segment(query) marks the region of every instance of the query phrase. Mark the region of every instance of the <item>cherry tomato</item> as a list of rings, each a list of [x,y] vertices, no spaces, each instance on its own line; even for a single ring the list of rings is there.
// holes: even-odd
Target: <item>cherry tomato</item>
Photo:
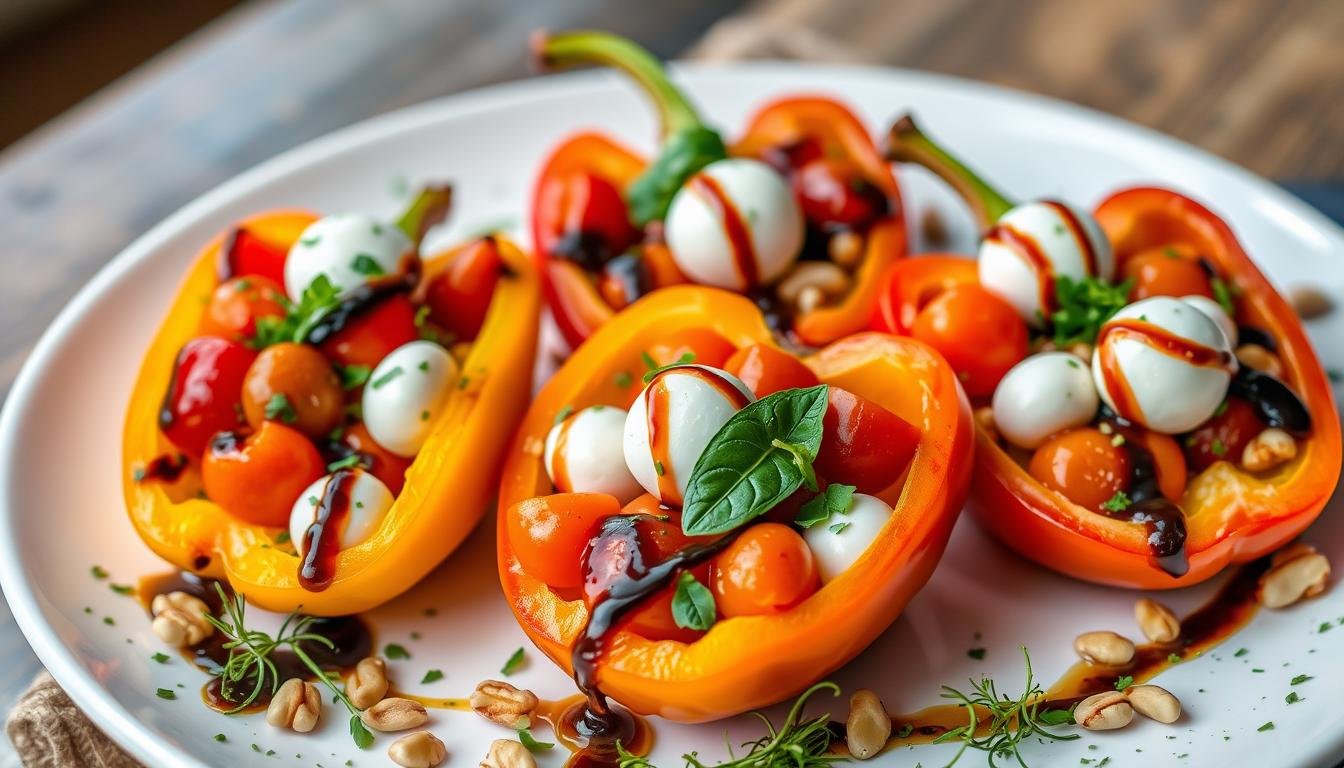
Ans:
[[[759,398],[787,389],[812,387],[819,383],[815,374],[797,358],[771,345],[755,344],[737,350],[726,362],[724,368],[739,378]]]
[[[1134,283],[1129,297],[1132,302],[1152,296],[1172,296],[1201,295],[1213,298],[1209,276],[1193,250],[1187,247],[1166,246],[1147,249],[1133,254],[1124,261],[1121,267],[1121,279],[1132,279]]]
[[[365,366],[372,369],[389,353],[402,345],[420,338],[415,322],[415,309],[409,298],[401,294],[394,294],[352,318],[348,324],[321,344],[322,353],[341,366]]]
[[[601,521],[620,512],[619,502],[611,495],[591,493],[567,493],[524,499],[506,510],[506,529],[509,540],[524,571],[556,589],[575,589],[584,584],[583,556],[590,539],[596,534]]]
[[[214,336],[203,336],[191,340],[179,351],[160,414],[160,427],[167,439],[180,449],[193,456],[200,456],[213,433],[237,428],[244,422],[239,409],[244,378],[257,355],[255,351],[239,343]]]
[[[861,493],[876,493],[888,487],[898,479],[909,463],[918,445],[920,433],[917,427],[871,401],[833,385],[828,388],[829,406],[824,417],[822,442],[814,466],[817,474],[829,482],[853,485]]]
[[[749,528],[713,560],[713,574],[711,586],[719,613],[726,617],[777,613],[797,605],[818,589],[818,573],[810,550],[801,536],[788,526],[764,521]]]
[[[1029,338],[1026,325],[1012,306],[994,294],[978,285],[958,285],[946,289],[930,300],[918,313],[911,331],[911,335],[935,348],[955,370],[968,395],[972,397],[987,397],[991,395],[1004,375],[1027,355]]]
[[[495,287],[503,270],[504,264],[496,241],[491,237],[485,237],[469,245],[459,252],[443,270],[434,275],[428,283],[425,301],[429,308],[429,317],[457,340],[472,340],[478,335],[494,295]]]
[[[284,268],[289,246],[264,240],[243,227],[235,227],[225,239],[219,250],[219,274],[228,278],[257,276],[265,278],[277,285],[284,285]]]
[[[976,260],[949,254],[929,254],[899,261],[887,271],[870,324],[871,329],[901,335],[910,335],[920,311],[939,294],[955,286],[979,284]]]
[[[343,416],[344,392],[340,381],[328,360],[315,348],[304,344],[282,343],[267,348],[258,355],[247,372],[242,391],[242,404],[248,423],[257,429],[266,421],[280,421],[315,439],[325,437],[339,424]]]
[[[258,318],[267,317],[281,318],[286,314],[284,292],[281,286],[263,276],[252,276],[231,279],[222,283],[213,291],[201,324],[201,333],[241,341],[249,340],[256,335],[256,322]]]
[[[367,458],[366,469],[386,485],[394,497],[400,494],[405,482],[405,473],[412,463],[413,459],[402,457],[388,451],[374,441],[361,421],[345,429],[342,438],[343,444]]]
[[[673,364],[689,359],[691,363],[721,368],[737,349],[734,345],[716,332],[702,329],[690,329],[662,335],[659,342],[644,350],[655,365],[662,366]]]
[[[825,154],[825,147],[820,139],[812,135],[805,135],[797,140],[765,149],[761,155],[761,160],[769,165],[782,175],[791,176],[800,168],[810,162],[823,158]]]
[[[576,172],[566,176],[550,179],[539,193],[536,220],[544,224],[538,229],[538,254],[545,257],[555,257],[559,245],[567,238],[596,238],[600,247],[609,257],[623,252],[638,236],[630,222],[626,205],[619,189],[605,178],[585,172]],[[599,264],[584,264],[588,269],[596,268]]]
[[[1115,444],[1114,435],[1107,435],[1096,429],[1085,427],[1064,432],[1051,437],[1034,452],[1029,463],[1029,473],[1044,485],[1062,494],[1078,505],[1088,509],[1100,511],[1103,504],[1114,497],[1117,492],[1128,488],[1131,474],[1131,463],[1127,450]]]
[[[1185,454],[1193,471],[1200,472],[1218,461],[1238,462],[1247,444],[1265,428],[1254,407],[1244,399],[1230,396],[1208,421],[1188,435],[1184,440]]]
[[[681,529],[679,510],[662,507],[656,497],[645,493],[622,508],[622,515],[648,515],[636,524],[646,567],[665,560],[693,542]],[[691,642],[705,633],[677,626],[670,607],[677,588],[673,583],[630,611],[626,620],[626,627],[651,641],[668,639]],[[708,586],[710,582],[710,564],[706,562],[690,570],[701,583]]]
[[[220,432],[212,440],[202,462],[202,479],[204,491],[210,499],[232,515],[253,524],[280,527],[287,526],[293,504],[306,487],[325,473],[325,464],[317,449],[309,439],[299,432],[276,422],[269,421],[261,424],[258,430],[244,439],[236,432]]]
[[[818,158],[801,165],[793,179],[793,186],[805,216],[812,225],[824,229],[863,230],[887,211],[887,200],[881,190],[865,177],[861,169],[853,163],[845,160],[829,158]]]

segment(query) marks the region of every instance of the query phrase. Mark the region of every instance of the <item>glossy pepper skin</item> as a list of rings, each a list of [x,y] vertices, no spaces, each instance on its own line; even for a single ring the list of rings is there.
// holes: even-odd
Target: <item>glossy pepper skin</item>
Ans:
[[[512,244],[497,240],[505,266],[482,327],[462,367],[465,385],[454,389],[427,443],[408,470],[405,485],[375,536],[340,553],[334,582],[324,591],[307,591],[298,584],[298,559],[288,548],[276,546],[278,530],[245,523],[209,501],[181,490],[180,483],[138,482],[135,471],[159,455],[177,453],[158,428],[157,414],[178,348],[197,333],[204,308],[200,296],[208,296],[217,281],[216,258],[222,237],[206,245],[195,261],[146,354],[128,408],[123,435],[123,487],[128,513],[138,534],[154,552],[177,567],[225,580],[259,607],[285,612],[300,608],[313,615],[345,615],[367,610],[396,596],[422,578],[466,537],[489,504],[495,472],[506,448],[509,430],[525,407],[531,386],[541,286],[529,258]],[[316,215],[298,211],[279,211],[260,214],[241,223],[246,230],[286,250]],[[426,259],[425,268],[429,275],[455,255],[456,251]]]
[[[1135,188],[1118,191],[1100,203],[1094,213],[1112,243],[1118,263],[1146,248],[1186,242],[1211,261],[1238,293],[1238,323],[1263,328],[1275,338],[1285,370],[1284,381],[1300,396],[1313,417],[1311,434],[1300,440],[1297,458],[1265,475],[1250,474],[1223,460],[1192,478],[1180,502],[1186,516],[1189,572],[1177,579],[1152,564],[1143,527],[1088,511],[1040,484],[982,431],[977,436],[976,471],[969,511],[995,536],[1025,556],[1059,572],[1096,583],[1139,589],[1166,589],[1191,585],[1211,578],[1227,566],[1261,557],[1289,542],[1315,520],[1335,488],[1341,468],[1340,424],[1328,379],[1312,349],[1296,314],[1255,266],[1225,222],[1202,205],[1174,191],[1157,188]]]
[[[845,158],[861,168],[887,197],[889,213],[872,224],[853,289],[841,304],[818,308],[794,318],[796,335],[804,344],[820,346],[866,327],[887,266],[906,255],[906,232],[899,190],[890,168],[857,117],[841,103],[822,96],[798,96],[772,101],[755,114],[738,140],[729,147],[730,156],[762,158],[768,150],[810,140],[817,142],[826,156]],[[541,203],[545,195],[569,175],[589,172],[624,190],[639,177],[648,164],[641,156],[597,133],[580,133],[560,144],[545,162],[534,186],[532,227],[536,260],[544,276],[546,297],[564,337],[575,348],[617,312],[598,292],[591,277],[577,264],[552,256],[551,247],[561,226]]]
[[[835,343],[803,359],[820,379],[870,399],[920,427],[922,433],[907,479],[877,494],[896,509],[880,539],[853,567],[796,607],[779,614],[723,619],[696,642],[649,641],[618,625],[596,670],[600,690],[637,712],[688,722],[714,720],[782,700],[850,660],[888,626],[927,579],[941,555],[962,502],[969,477],[972,436],[968,404],[946,362],[918,341],[862,332]],[[556,416],[566,406],[581,408],[599,403],[627,405],[640,393],[641,351],[655,348],[663,337],[709,331],[739,347],[774,341],[757,308],[743,296],[707,287],[679,286],[656,292],[620,314],[580,347],[537,397],[519,429],[501,480],[497,560],[506,597],[525,633],[558,665],[571,672],[570,648],[585,626],[588,612],[582,600],[567,601],[522,568],[508,539],[505,510],[520,500],[552,493],[539,450]]]

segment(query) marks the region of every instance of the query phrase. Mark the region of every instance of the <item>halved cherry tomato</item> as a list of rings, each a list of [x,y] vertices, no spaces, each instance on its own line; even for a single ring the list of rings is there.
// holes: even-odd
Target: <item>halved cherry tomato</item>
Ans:
[[[1101,510],[1103,504],[1128,487],[1131,475],[1131,461],[1125,449],[1115,444],[1114,435],[1107,435],[1094,428],[1086,427],[1057,434],[1040,446],[1031,457],[1028,469],[1033,476],[1044,485],[1062,494],[1076,504],[1095,511]]]
[[[474,339],[482,326],[504,264],[495,240],[488,236],[464,248],[444,269],[433,276],[428,284],[425,299],[432,320],[460,342]]]
[[[771,522],[756,523],[742,533],[713,560],[712,588],[719,613],[725,617],[778,613],[800,603],[819,588],[818,573],[810,550],[801,536],[788,526]]]
[[[294,502],[307,486],[325,473],[325,463],[314,444],[300,432],[272,421],[262,423],[258,431],[244,438],[236,432],[220,432],[213,438],[202,462],[202,484],[208,498],[236,517],[252,524],[281,527],[287,525]]]
[[[548,223],[548,229],[536,231],[538,257],[556,257],[559,251],[566,250],[564,241],[568,239],[594,238],[607,259],[622,252],[635,240],[637,234],[630,222],[625,202],[616,185],[600,176],[585,172],[574,172],[564,176],[548,179],[538,193],[538,210],[534,216],[535,221]],[[596,269],[601,264],[584,264],[588,269]]]
[[[1212,298],[1212,290],[1208,273],[1195,252],[1187,246],[1164,246],[1140,251],[1126,258],[1121,266],[1121,277],[1135,281],[1129,297],[1132,302],[1152,296],[1172,296],[1201,295]]]
[[[965,284],[950,287],[937,294],[919,310],[911,330],[911,335],[933,347],[944,356],[954,369],[970,397],[986,397],[992,394],[1007,371],[1027,356],[1028,334],[1026,325],[1014,308],[998,296],[978,285]]]
[[[315,439],[325,437],[339,424],[343,416],[344,392],[340,381],[328,360],[315,348],[304,344],[282,343],[266,348],[258,355],[248,370],[242,386],[242,406],[249,424],[258,429],[265,421],[280,421]]]
[[[755,344],[738,349],[725,363],[724,369],[738,377],[759,398],[787,389],[812,387],[819,383],[815,374],[797,358],[771,345]]]
[[[214,336],[201,336],[187,342],[179,352],[159,416],[160,426],[165,436],[178,448],[193,456],[200,456],[209,440],[216,432],[234,429],[244,423],[239,409],[245,376],[257,355],[255,351],[237,342]]]
[[[905,420],[874,402],[833,385],[828,390],[829,405],[823,421],[822,441],[814,466],[817,474],[829,482],[853,485],[861,493],[873,494],[888,488],[898,479],[912,458],[920,440],[920,431]]]
[[[611,495],[592,493],[563,493],[526,499],[510,507],[506,512],[505,524],[510,544],[523,567],[550,586],[559,589],[579,588],[584,583],[583,564],[584,551],[601,521],[620,512],[620,503]]]
[[[201,333],[244,342],[256,336],[256,320],[263,317],[282,317],[286,315],[284,289],[270,279],[260,276],[251,276],[230,279],[222,283],[213,291],[205,313],[201,321]]]
[[[1229,397],[1223,406],[1205,423],[1184,439],[1185,454],[1192,469],[1197,474],[1218,461],[1238,462],[1247,444],[1265,428],[1254,407],[1242,398]]]
[[[373,368],[394,349],[420,337],[415,322],[415,308],[405,295],[395,294],[351,319],[347,325],[322,343],[319,349],[334,362],[343,366],[364,366]]]
[[[226,278],[259,276],[267,279],[278,285],[284,285],[284,267],[289,247],[264,240],[244,227],[236,227],[229,233],[219,250],[218,274]]]
[[[872,329],[900,335],[910,335],[919,313],[925,305],[946,290],[959,285],[978,285],[978,269],[975,259],[949,254],[930,254],[899,261],[888,270],[870,325]]]
[[[413,460],[391,453],[374,441],[362,421],[345,429],[341,441],[353,450],[368,457],[367,470],[385,484],[394,496],[399,495],[405,483],[405,474]]]
[[[793,187],[808,223],[826,230],[837,229],[862,230],[887,212],[887,199],[884,192],[864,176],[862,169],[855,162],[831,158],[817,158],[803,164],[793,177]]]

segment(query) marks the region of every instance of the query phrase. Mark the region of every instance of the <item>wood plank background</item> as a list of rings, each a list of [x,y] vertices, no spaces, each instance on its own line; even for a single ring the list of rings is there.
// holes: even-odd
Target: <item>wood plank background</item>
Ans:
[[[525,40],[534,28],[602,27],[635,37],[664,57],[688,55],[709,30],[719,51],[763,37],[773,50],[807,49],[829,58],[874,61],[959,75],[1068,99],[1128,118],[1192,142],[1274,179],[1344,179],[1344,3],[1339,0],[830,0],[666,0],[654,4],[621,0],[478,0],[349,2],[342,0],[252,1],[221,19],[0,154],[0,226],[7,236],[0,261],[0,393],[6,392],[30,346],[69,297],[117,251],[154,223],[216,184],[289,147],[374,114],[456,91],[526,75]],[[0,604],[0,701],[12,701],[37,665]],[[20,69],[7,66],[0,74],[0,119],[24,107]],[[110,23],[102,34],[126,34]]]

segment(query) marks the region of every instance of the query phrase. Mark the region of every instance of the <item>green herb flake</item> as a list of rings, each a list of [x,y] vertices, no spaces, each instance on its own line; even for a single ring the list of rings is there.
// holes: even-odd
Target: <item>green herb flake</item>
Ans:
[[[384,649],[384,655],[390,660],[408,660],[412,656],[404,646],[394,643],[388,643]]]
[[[404,370],[400,365],[396,365],[373,380],[370,386],[375,390],[379,389],[403,374]]]
[[[171,658],[169,655],[162,652],[156,652],[151,657],[152,660],[160,664],[167,664]]]
[[[542,742],[536,739],[531,732],[529,728],[519,728],[517,732],[519,742],[530,752],[536,753],[549,750],[555,747],[554,743]]]
[[[384,275],[385,271],[375,258],[366,253],[360,253],[355,256],[350,265],[351,269],[356,273],[368,277],[376,277]]]
[[[423,684],[430,684],[443,679],[444,675],[442,671],[438,669],[432,669],[427,671],[426,671],[420,682]]]
[[[1113,496],[1101,505],[1103,509],[1112,512],[1123,512],[1133,503],[1123,490],[1117,490]]]
[[[91,575],[96,579],[101,580],[108,578],[109,574],[105,569],[98,565],[93,565],[90,570]]]
[[[616,386],[623,389],[631,386],[633,382],[633,377],[629,372],[623,371],[615,373],[614,382]]]
[[[1248,648],[1243,647],[1234,652],[1233,656],[1238,658],[1246,656],[1249,652]]]
[[[1214,298],[1228,316],[1231,317],[1235,316],[1236,309],[1233,297],[1234,295],[1234,289],[1224,280],[1220,277],[1215,277],[1210,280],[1210,285]]]
[[[828,531],[834,534],[839,534],[852,525],[850,522],[839,522],[828,526]]]
[[[660,477],[664,476],[666,471],[664,463],[660,460],[656,460],[654,462],[656,474]]]
[[[525,653],[524,648],[519,647],[506,661],[501,669],[501,673],[506,676],[510,676],[520,670],[525,660]]]
[[[1228,449],[1225,443],[1220,439],[1215,437],[1211,442],[1209,451],[1215,456],[1220,457],[1226,455]]]
[[[156,697],[166,700],[176,700],[176,694],[174,690],[165,688],[158,688],[156,691]]]
[[[1294,686],[1299,685],[1308,681],[1314,679],[1312,676],[1304,674],[1300,674],[1291,679],[1290,684]]]
[[[1329,631],[1333,628],[1333,624],[1330,622],[1324,622],[1319,625],[1318,629],[1318,633],[1324,633]]]
[[[1257,728],[1257,732],[1265,732],[1269,731],[1274,730],[1275,726],[1273,721],[1269,721]]]
[[[967,649],[966,655],[970,658],[976,660],[981,660],[985,659],[987,651],[982,647],[978,647],[974,648]]]
[[[802,528],[811,528],[826,522],[835,515],[848,514],[853,504],[853,496],[856,486],[834,483],[827,486],[825,492],[814,497],[804,504],[794,522]]]
[[[706,631],[716,622],[716,606],[712,592],[704,585],[699,582],[691,572],[683,570],[678,579],[671,606],[672,615],[675,623],[679,628],[701,631]]]
[[[313,235],[299,239],[299,242],[303,247],[308,248],[316,246],[321,240],[321,235]]]
[[[911,723],[904,723],[892,733],[896,738],[901,739],[908,738],[913,733],[914,727]]]
[[[1101,279],[1088,277],[1076,281],[1068,276],[1061,275],[1056,278],[1056,299],[1058,308],[1050,316],[1056,346],[1065,347],[1078,342],[1094,344],[1102,325],[1129,302],[1128,295],[1133,286],[1133,280],[1127,280],[1117,285],[1112,285]]]
[[[348,469],[358,467],[362,464],[363,458],[363,454],[357,452],[349,455],[338,460],[331,462],[327,465],[328,472],[335,472],[342,469]]]
[[[105,616],[102,620],[103,623],[108,626],[115,626],[115,620],[110,616]]]
[[[657,366],[653,359],[645,353],[641,353],[645,356],[645,364],[650,367],[643,377],[643,382],[647,384],[660,374],[666,371],[693,363],[695,356],[693,352],[685,352],[674,362],[661,366]]]
[[[1125,675],[1117,678],[1114,684],[1114,689],[1118,691],[1123,691],[1134,685],[1134,678],[1130,675]]]
[[[109,584],[109,587],[114,593],[125,596],[129,596],[135,594],[135,589],[132,585],[114,584]]]
[[[276,392],[271,395],[264,407],[264,419],[273,421],[278,420],[288,424],[293,424],[297,419],[297,414],[290,401],[284,393]]]
[[[1285,700],[1286,704],[1291,704],[1300,702],[1305,700],[1294,690],[1285,696]]]
[[[223,733],[217,733],[212,737],[214,741],[222,743],[227,741],[227,736]]]
[[[368,365],[357,365],[337,366],[337,371],[341,380],[343,389],[347,391],[353,390],[365,384],[368,380],[371,374],[371,369]]]

